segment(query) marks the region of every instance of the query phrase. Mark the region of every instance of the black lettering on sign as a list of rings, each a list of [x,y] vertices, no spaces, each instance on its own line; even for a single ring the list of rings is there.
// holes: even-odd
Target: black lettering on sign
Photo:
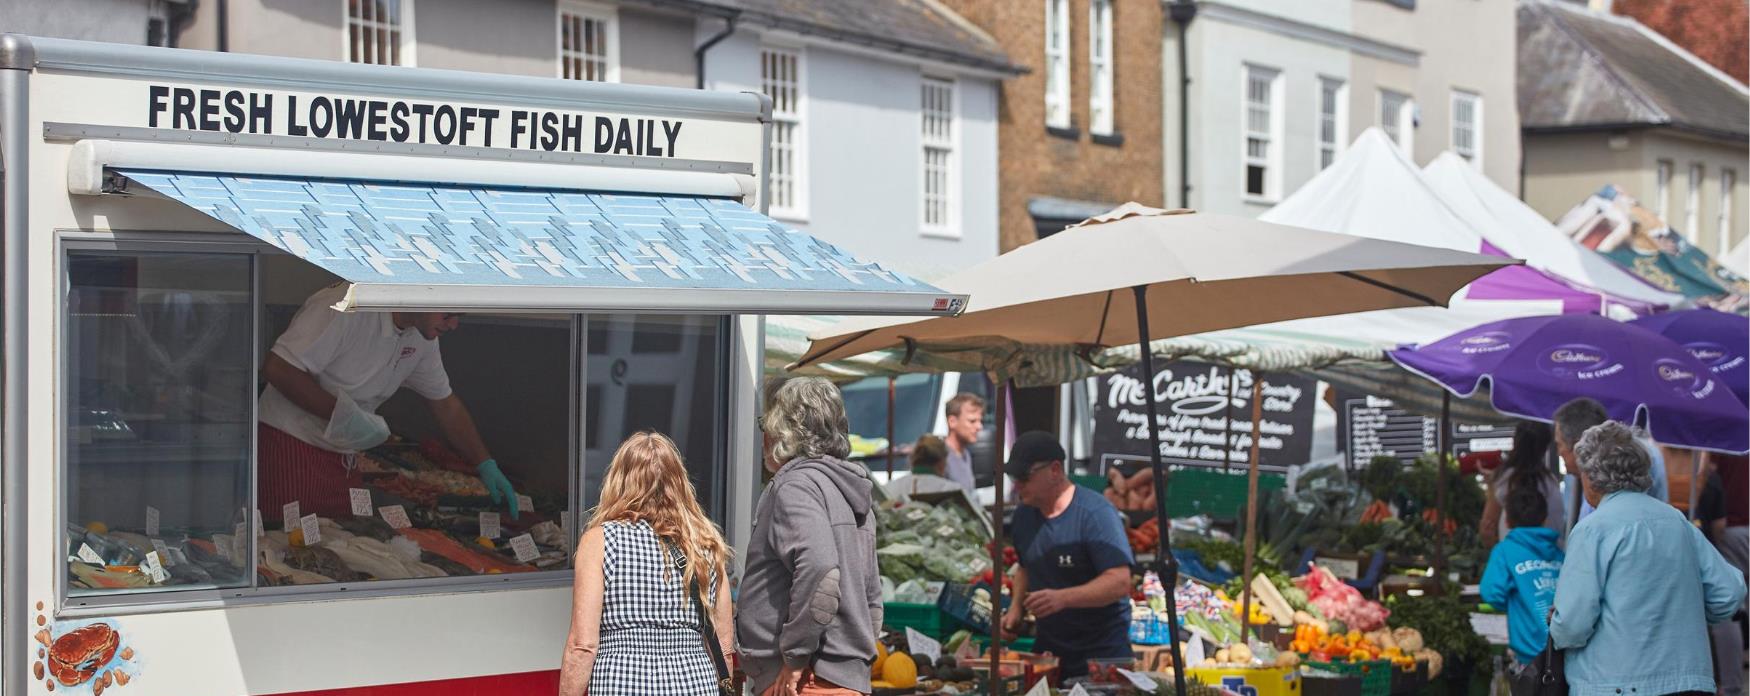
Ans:
[[[391,107],[390,112],[390,119],[392,123],[390,131],[390,138],[399,143],[406,142],[409,135],[409,125],[406,117],[411,113],[407,103],[400,101],[395,101]]]
[[[457,125],[455,107],[446,104],[438,106],[435,110],[435,116],[433,120],[433,132],[439,144],[450,145],[455,140]]]
[[[368,125],[366,133],[368,139],[374,141],[381,142],[387,139],[384,129],[387,117],[386,113],[388,106],[387,102],[373,99],[369,104],[369,110]]]
[[[460,110],[460,131],[458,140],[458,144],[466,147],[468,140],[468,134],[472,131],[475,126],[473,122],[474,118],[478,114],[478,109],[471,107],[462,107]]]
[[[614,154],[634,154],[634,149],[631,130],[630,120],[624,118],[619,119],[615,141],[614,150]]]
[[[346,139],[364,139],[365,104],[359,100],[347,99],[334,99],[336,118],[336,137]]]
[[[239,133],[246,127],[246,116],[243,108],[244,100],[242,92],[232,89],[224,94],[225,115],[224,126],[225,130],[231,133]]]
[[[664,119],[663,126],[667,141],[667,156],[672,158],[676,156],[675,151],[675,147],[683,122],[677,121],[671,122]]]
[[[609,152],[613,145],[614,127],[611,118],[597,116],[595,120],[595,135],[594,152],[599,154]]]
[[[270,134],[274,131],[272,127],[273,119],[273,98],[271,94],[265,94],[250,92],[249,97],[249,132],[254,133],[263,133]]]
[[[548,152],[554,151],[559,146],[559,115],[553,112],[543,112],[541,116],[541,149]]]
[[[492,147],[492,138],[494,122],[500,113],[498,109],[483,109],[477,111],[478,116],[484,121],[482,128],[484,134],[484,141],[483,146],[488,148]]]
[[[560,149],[567,152],[582,152],[584,117],[578,114],[565,114],[562,118],[562,136]]]
[[[510,137],[508,147],[515,149],[519,147],[522,137],[528,130],[527,122],[530,116],[529,112],[522,110],[511,110],[509,117]]]
[[[154,128],[158,127],[159,115],[168,109],[167,101],[170,93],[169,87],[159,85],[150,85],[148,89],[149,106],[148,111],[148,126]]]
[[[428,124],[429,118],[433,113],[434,107],[428,104],[416,104],[411,107],[412,112],[419,116],[417,129],[418,135],[418,142],[423,143],[427,143]]]
[[[192,89],[178,88],[173,93],[173,100],[174,106],[172,128],[196,130],[195,107],[195,94]]]
[[[294,136],[306,136],[308,133],[306,126],[299,123],[298,112],[298,97],[289,95],[287,99],[288,103],[287,113],[288,119],[288,134]]]
[[[204,89],[199,91],[199,119],[198,126],[201,131],[218,131],[220,127],[218,118],[220,107],[221,93],[217,90]]]
[[[334,104],[328,97],[319,96],[312,99],[309,117],[310,131],[315,137],[326,138],[332,132],[335,121]]]

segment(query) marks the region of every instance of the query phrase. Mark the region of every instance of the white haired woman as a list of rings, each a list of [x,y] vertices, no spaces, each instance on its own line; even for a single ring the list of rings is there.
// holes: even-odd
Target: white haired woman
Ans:
[[[1587,429],[1574,446],[1584,497],[1596,509],[1572,530],[1557,587],[1549,634],[1554,647],[1566,650],[1566,674],[1573,696],[1657,696],[1676,693],[1714,693],[1715,687],[1706,626],[1729,619],[1747,592],[1744,580],[1676,509],[1645,494],[1652,484],[1649,457],[1630,427],[1612,420]]]
[[[881,592],[875,554],[875,517],[872,511],[872,485],[863,466],[843,460],[849,454],[848,421],[838,388],[820,377],[787,380],[772,393],[763,418],[767,469],[775,475],[758,502],[738,600],[736,628],[744,669],[761,696],[845,696],[871,693],[870,665],[876,654],[875,636],[882,622]]]

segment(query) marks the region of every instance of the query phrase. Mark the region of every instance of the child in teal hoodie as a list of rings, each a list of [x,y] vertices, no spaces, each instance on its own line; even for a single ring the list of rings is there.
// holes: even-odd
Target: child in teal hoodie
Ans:
[[[1547,618],[1555,596],[1556,584],[1564,559],[1564,552],[1560,549],[1558,532],[1543,526],[1547,510],[1543,494],[1536,485],[1513,485],[1507,497],[1506,510],[1510,531],[1492,550],[1480,586],[1480,598],[1497,608],[1505,608],[1508,613],[1510,650],[1520,664],[1530,663],[1546,646],[1548,633]]]

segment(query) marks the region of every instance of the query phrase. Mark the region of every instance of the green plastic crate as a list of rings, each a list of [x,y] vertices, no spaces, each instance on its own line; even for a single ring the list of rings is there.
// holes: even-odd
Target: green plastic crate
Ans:
[[[1344,661],[1334,662],[1309,662],[1304,664],[1312,668],[1345,675],[1360,675],[1362,679],[1361,696],[1390,696],[1392,687],[1392,663],[1388,660],[1373,660],[1375,661],[1353,662]]]
[[[1175,518],[1206,514],[1218,519],[1237,519],[1243,512],[1247,495],[1247,475],[1244,466],[1237,464],[1231,472],[1196,468],[1182,468],[1171,471],[1168,483],[1167,509],[1170,516]],[[1286,476],[1260,473],[1258,486],[1261,506],[1270,491],[1286,488]]]
[[[1088,475],[1072,474],[1067,478],[1069,478],[1073,484],[1093,490],[1095,492],[1103,492],[1109,485],[1109,481],[1105,476],[1092,474]]]
[[[958,629],[958,623],[941,610],[936,603],[924,604],[889,602],[884,604],[883,624],[898,631],[909,627],[938,640],[944,639]]]

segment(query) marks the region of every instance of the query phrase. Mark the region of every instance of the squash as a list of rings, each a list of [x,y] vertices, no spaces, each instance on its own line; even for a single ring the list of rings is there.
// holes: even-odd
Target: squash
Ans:
[[[905,689],[916,687],[918,679],[917,665],[907,653],[896,651],[888,656],[882,667],[882,680],[890,683],[895,688]]]
[[[872,664],[871,671],[871,675],[872,679],[881,679],[884,663],[888,656],[888,651],[884,643],[877,639],[877,654]]]

